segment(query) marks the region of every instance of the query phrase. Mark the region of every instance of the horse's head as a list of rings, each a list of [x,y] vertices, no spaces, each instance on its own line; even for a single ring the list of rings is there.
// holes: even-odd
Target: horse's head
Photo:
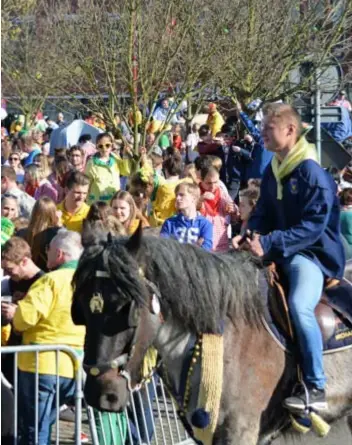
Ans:
[[[130,382],[137,383],[140,366],[147,348],[152,344],[160,325],[158,291],[144,276],[141,266],[137,261],[141,247],[141,230],[138,230],[131,238],[114,240],[110,237],[100,237],[99,241],[87,246],[83,254],[74,277],[74,293],[71,313],[75,324],[84,324],[86,328],[84,355],[84,368],[87,374],[85,389],[85,396],[88,404],[99,409],[109,411],[119,411],[125,407],[129,396],[128,387]]]

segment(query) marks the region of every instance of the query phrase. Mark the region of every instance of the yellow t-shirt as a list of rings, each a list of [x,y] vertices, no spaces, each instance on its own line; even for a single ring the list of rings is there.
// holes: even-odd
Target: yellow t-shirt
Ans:
[[[62,215],[61,219],[64,226],[68,230],[75,231],[81,233],[82,231],[83,220],[86,218],[90,208],[87,204],[83,203],[80,209],[74,214],[69,213],[65,208],[64,201],[63,201],[57,205],[57,209],[61,211]]]
[[[153,203],[153,209],[152,214],[150,218],[150,222],[152,227],[157,227],[162,225],[166,219],[172,217],[176,211],[175,206],[176,195],[175,197],[175,190],[178,184],[185,182],[192,182],[191,178],[184,178],[173,181],[166,181],[158,187],[155,200]]]
[[[30,288],[24,299],[19,302],[13,321],[13,325],[15,330],[23,333],[22,341],[23,345],[61,344],[70,346],[79,352],[83,351],[85,332],[85,326],[75,326],[71,318],[72,288],[71,283],[77,262],[73,261],[65,264],[55,271],[45,274],[34,283]],[[38,373],[56,375],[56,352],[40,352],[38,356]],[[58,355],[58,372],[60,376],[70,378],[74,377],[74,365],[69,355],[61,351]],[[35,353],[19,353],[18,360],[18,366],[20,370],[28,372],[36,372],[36,358]]]

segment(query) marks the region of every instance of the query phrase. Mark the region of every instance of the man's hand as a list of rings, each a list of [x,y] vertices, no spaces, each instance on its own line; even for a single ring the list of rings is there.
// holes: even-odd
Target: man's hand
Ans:
[[[240,248],[239,242],[241,241],[242,237],[241,235],[238,235],[231,239],[232,243],[232,244],[235,250],[239,250]]]
[[[251,144],[253,142],[253,138],[250,134],[246,134],[244,137],[244,141],[245,141]]]
[[[260,257],[264,256],[264,252],[262,246],[260,242],[260,235],[256,234],[255,233],[252,239],[248,238],[247,238],[245,243],[248,247],[246,248],[255,256]]]
[[[14,317],[17,307],[17,305],[12,303],[7,303],[3,302],[2,304],[1,302],[1,314],[4,320],[8,323],[12,321]]]
[[[208,191],[206,191],[206,193],[205,191],[201,197],[201,200],[212,200],[216,197],[215,196],[212,192]]]
[[[133,155],[133,150],[131,146],[127,144],[124,144],[123,153],[124,156],[127,156],[132,157]]]

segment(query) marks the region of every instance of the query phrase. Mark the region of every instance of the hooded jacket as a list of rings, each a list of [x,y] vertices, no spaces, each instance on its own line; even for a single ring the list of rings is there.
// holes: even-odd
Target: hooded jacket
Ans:
[[[130,166],[131,162],[130,159],[121,159],[111,154],[108,162],[104,162],[95,154],[87,163],[85,173],[90,178],[90,184],[88,198],[88,204],[98,201],[109,201],[115,193],[120,190],[120,175],[127,176],[130,174]]]

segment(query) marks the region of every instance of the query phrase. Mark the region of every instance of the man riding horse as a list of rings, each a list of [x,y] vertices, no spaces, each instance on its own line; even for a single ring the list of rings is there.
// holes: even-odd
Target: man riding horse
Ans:
[[[247,226],[249,230],[256,233],[251,239],[247,239],[246,246],[254,255],[279,264],[287,279],[289,287],[288,304],[300,350],[303,375],[308,391],[308,397],[304,388],[285,400],[284,405],[287,409],[303,410],[307,407],[318,410],[326,409],[327,405],[324,388],[326,381],[323,366],[323,350],[322,337],[314,311],[320,299],[326,279],[342,278],[345,264],[344,250],[340,236],[339,215],[339,204],[337,196],[337,188],[331,176],[319,166],[314,145],[309,144],[302,134],[302,126],[300,116],[293,107],[283,104],[271,104],[266,108],[262,131],[265,147],[276,154],[265,172],[261,186],[261,195],[255,211]]]

